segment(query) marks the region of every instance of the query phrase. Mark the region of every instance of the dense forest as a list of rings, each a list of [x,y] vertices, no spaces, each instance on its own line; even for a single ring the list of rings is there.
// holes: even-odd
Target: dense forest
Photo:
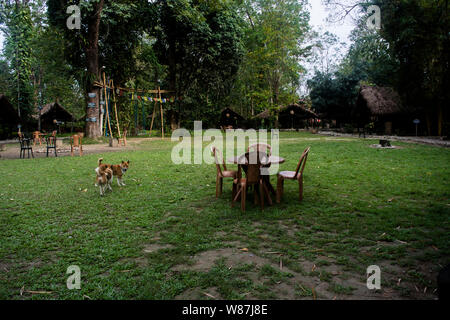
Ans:
[[[1,0],[0,27],[6,39],[0,61],[0,94],[4,94],[18,111],[22,119],[28,119],[39,106],[58,101],[78,119],[89,137],[99,136],[98,123],[84,121],[91,111],[87,106],[88,93],[102,94],[95,82],[100,81],[103,73],[119,87],[152,90],[159,88],[171,91],[164,106],[167,129],[192,126],[194,120],[202,120],[205,127],[216,127],[221,110],[229,106],[248,120],[265,109],[271,112],[279,106],[308,100],[307,106],[326,119],[336,119],[341,126],[350,121],[361,84],[393,87],[398,91],[412,118],[421,118],[426,122],[428,135],[449,135],[449,35],[448,0],[324,0],[336,21],[354,13],[356,21],[350,49],[341,60],[333,59],[332,52],[339,44],[335,36],[329,33],[321,34],[311,29],[308,0],[102,0],[82,1],[60,0]],[[136,113],[136,102],[128,95],[117,95],[119,116],[123,125],[132,129],[136,117],[147,117]],[[366,22],[370,14],[366,10],[372,4],[382,8],[381,29],[368,28]],[[67,28],[68,7],[74,4],[80,7],[81,24],[79,29]],[[316,61],[314,74],[308,74],[305,66],[308,61]],[[145,114],[150,115],[153,109],[153,103],[142,103]],[[308,88],[307,96],[300,95],[302,85]],[[100,108],[100,97],[94,109]]]

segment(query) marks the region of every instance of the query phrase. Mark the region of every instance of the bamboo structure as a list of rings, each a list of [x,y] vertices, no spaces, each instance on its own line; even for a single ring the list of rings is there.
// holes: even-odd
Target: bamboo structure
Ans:
[[[150,130],[150,132],[153,128],[155,117],[158,109],[157,105],[159,101],[160,106],[159,110],[161,119],[161,129],[162,139],[165,139],[164,126],[164,112],[162,102],[162,94],[169,93],[173,93],[173,91],[161,90],[159,86],[156,90],[146,90],[132,89],[120,87],[115,87],[112,79],[107,84],[105,72],[103,74],[103,82],[94,81],[94,86],[101,87],[104,91],[105,99],[104,97],[106,111],[105,122],[104,127],[108,126],[109,132],[112,136],[111,122],[110,117],[109,107],[110,103],[110,95],[108,98],[107,90],[112,90],[113,94],[114,109],[117,128],[119,139],[121,139],[121,135],[119,119],[117,109],[117,103],[115,95],[115,90],[118,90],[131,93],[133,94],[133,100],[134,98],[134,93],[145,93],[156,94],[157,98],[154,105]]]

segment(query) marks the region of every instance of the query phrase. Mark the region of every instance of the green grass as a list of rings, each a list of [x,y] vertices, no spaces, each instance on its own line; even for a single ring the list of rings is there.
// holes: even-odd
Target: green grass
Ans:
[[[220,199],[215,199],[215,165],[174,165],[171,160],[171,150],[175,143],[157,140],[142,142],[138,151],[109,153],[83,156],[0,161],[1,190],[0,195],[0,299],[83,299],[87,296],[93,299],[172,299],[188,290],[214,288],[224,299],[244,299],[248,297],[279,298],[271,291],[279,282],[288,281],[292,275],[269,266],[257,267],[250,263],[229,268],[226,259],[219,260],[207,271],[189,270],[194,256],[206,251],[229,247],[237,241],[257,255],[276,266],[280,256],[266,253],[270,251],[282,253],[284,266],[307,277],[315,275],[318,271],[302,270],[299,261],[313,261],[320,269],[334,264],[344,271],[364,277],[367,266],[387,262],[405,269],[401,284],[434,287],[420,266],[427,262],[435,267],[449,263],[450,164],[450,150],[413,144],[394,143],[404,148],[397,150],[382,150],[369,148],[375,141],[332,138],[294,132],[281,134],[280,155],[287,159],[280,170],[293,170],[304,147],[312,146],[305,171],[303,203],[298,202],[298,185],[286,180],[284,201],[262,211],[249,200],[246,213],[230,206],[231,190],[230,180],[224,182],[224,193]],[[130,159],[131,166],[124,179],[126,186],[120,189],[114,180],[113,192],[101,198],[93,185],[95,164],[100,156],[110,164]],[[77,264],[81,269],[81,290],[68,290],[66,268]],[[331,291],[340,294],[355,294],[350,287],[334,284],[333,275],[325,271],[316,276],[331,283]],[[297,297],[311,297],[312,291],[305,286],[292,288]],[[22,287],[26,290],[48,291],[52,294],[19,295]],[[142,250],[150,244],[165,245],[163,249],[147,253]],[[396,289],[401,295],[410,292],[405,287]],[[177,265],[188,265],[181,271],[172,270]]]

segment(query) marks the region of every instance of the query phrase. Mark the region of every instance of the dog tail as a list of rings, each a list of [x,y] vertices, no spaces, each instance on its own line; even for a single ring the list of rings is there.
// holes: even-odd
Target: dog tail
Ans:
[[[98,166],[100,166],[102,164],[103,158],[99,158],[98,161]]]

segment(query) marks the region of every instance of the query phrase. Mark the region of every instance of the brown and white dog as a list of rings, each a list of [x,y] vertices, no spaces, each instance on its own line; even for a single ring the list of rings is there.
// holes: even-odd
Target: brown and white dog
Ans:
[[[96,186],[99,186],[100,191],[100,195],[103,196],[105,193],[106,188],[108,187],[108,189],[112,191],[111,185],[113,177],[113,172],[110,168],[106,168],[100,169],[102,168],[96,168],[95,170],[97,175],[96,178]]]
[[[102,164],[103,158],[99,158],[101,159],[98,159],[98,168],[95,170],[99,169],[99,171],[103,171],[107,168],[111,169],[113,173],[114,174],[112,175],[117,177],[117,181],[119,186],[125,186],[125,185],[122,180],[123,175],[126,173],[129,167],[130,161],[122,161],[121,164],[117,165],[106,164]]]

